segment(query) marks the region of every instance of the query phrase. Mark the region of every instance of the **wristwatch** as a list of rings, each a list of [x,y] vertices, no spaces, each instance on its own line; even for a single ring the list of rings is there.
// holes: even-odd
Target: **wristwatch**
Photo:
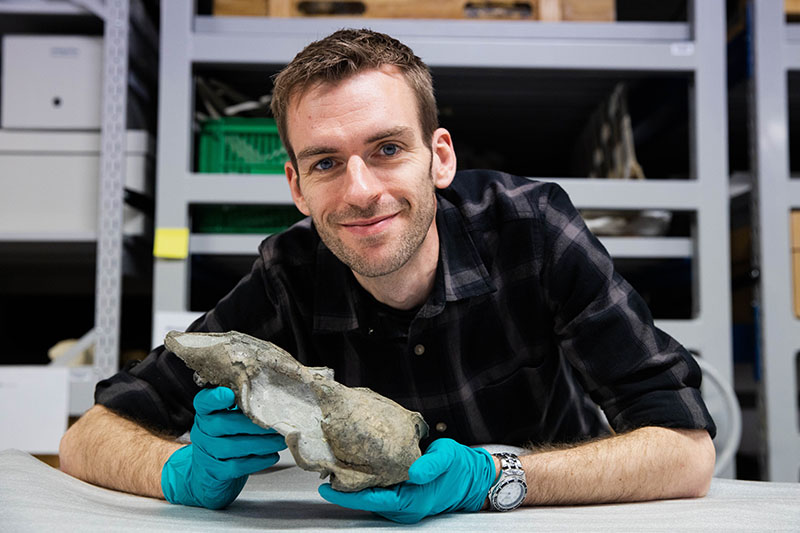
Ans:
[[[527,485],[524,471],[520,460],[516,455],[504,452],[492,454],[500,460],[501,468],[499,476],[489,491],[488,496],[491,507],[497,511],[509,511],[515,509],[521,505],[527,493]]]

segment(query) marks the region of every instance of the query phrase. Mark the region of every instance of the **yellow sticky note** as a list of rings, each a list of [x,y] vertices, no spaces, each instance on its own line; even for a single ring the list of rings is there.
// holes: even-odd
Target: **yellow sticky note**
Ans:
[[[153,255],[158,258],[175,259],[184,259],[188,257],[189,239],[189,228],[158,228],[155,230],[154,247]]]

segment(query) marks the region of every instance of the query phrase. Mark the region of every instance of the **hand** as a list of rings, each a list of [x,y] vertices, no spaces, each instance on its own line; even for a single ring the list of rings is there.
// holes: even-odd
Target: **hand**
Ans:
[[[427,516],[445,512],[462,511],[476,512],[481,509],[496,475],[494,459],[486,450],[469,448],[450,439],[438,439],[431,444],[425,453],[411,465],[408,472],[410,480],[387,488],[373,488],[351,493],[340,492],[331,488],[330,483],[319,486],[319,494],[329,502],[348,508],[371,511],[391,520],[403,523],[415,523]]]
[[[215,509],[225,508],[238,496],[245,484],[249,474],[263,470],[275,464],[279,457],[277,452],[286,448],[284,438],[273,430],[259,427],[235,406],[235,393],[225,386],[211,389],[203,389],[195,396],[194,405],[196,412],[194,424],[191,430],[191,444],[179,449],[172,454],[162,469],[161,484],[164,496],[169,502]]]

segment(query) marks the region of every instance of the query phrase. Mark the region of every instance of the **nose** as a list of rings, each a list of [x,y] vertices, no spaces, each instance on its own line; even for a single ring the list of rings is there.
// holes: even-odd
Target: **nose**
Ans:
[[[370,204],[375,202],[380,196],[382,188],[382,184],[380,180],[359,156],[351,156],[347,162],[345,177],[346,182],[344,185],[344,200],[348,203],[360,207],[365,207]]]

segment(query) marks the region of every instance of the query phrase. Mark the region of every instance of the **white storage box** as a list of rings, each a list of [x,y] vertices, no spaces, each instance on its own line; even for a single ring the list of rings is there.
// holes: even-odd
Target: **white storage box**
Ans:
[[[34,366],[0,365],[0,416],[0,450],[11,448],[39,454],[57,454],[61,437],[67,428],[70,378],[69,368],[40,365]]]
[[[36,129],[100,129],[101,120],[103,47],[101,38],[84,36],[4,35],[2,45],[2,108],[0,112],[0,122],[3,128]]]
[[[8,131],[0,130],[0,240],[7,238],[18,240],[26,235],[35,240],[45,240],[49,237],[68,239],[73,236],[81,241],[97,231],[100,154],[100,133]],[[152,192],[147,179],[149,137],[143,131],[127,131],[125,188],[148,195]],[[146,215],[125,205],[123,213],[125,234],[141,234],[145,228]]]

